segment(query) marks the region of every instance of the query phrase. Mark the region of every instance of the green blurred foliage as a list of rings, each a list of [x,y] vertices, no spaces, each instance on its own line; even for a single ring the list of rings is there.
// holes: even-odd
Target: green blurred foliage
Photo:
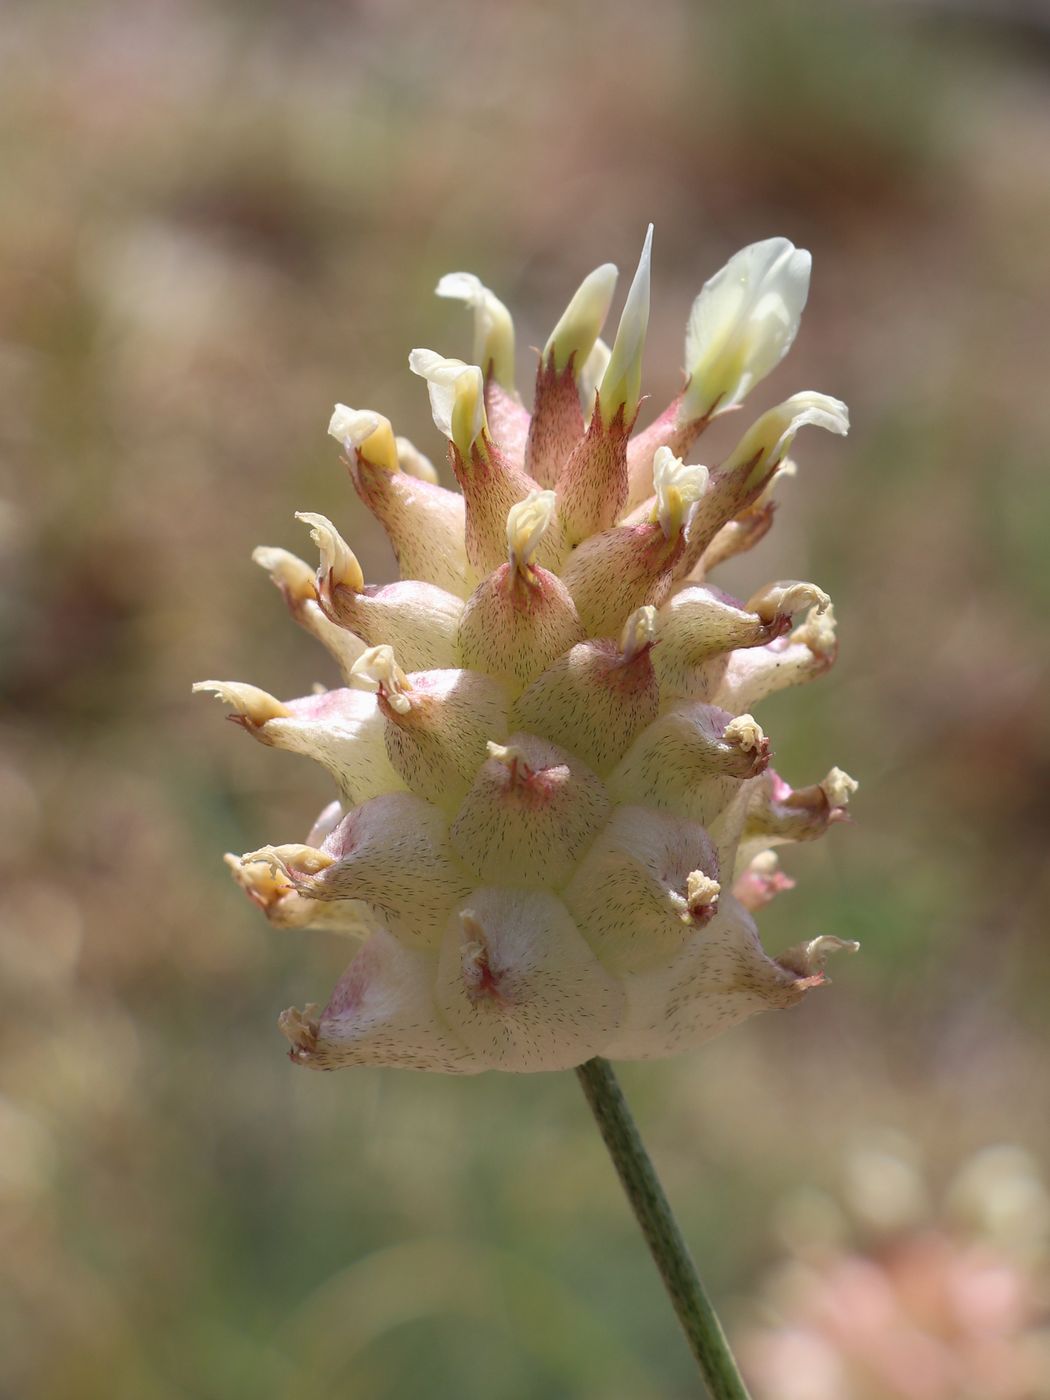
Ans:
[[[807,1182],[830,1187],[856,1135],[877,1124],[906,1133],[936,1178],[978,1144],[1012,1139],[1045,1156],[1049,1129],[1033,1103],[1046,1061],[1048,734],[1046,695],[1050,406],[1045,338],[1050,92],[1032,36],[917,4],[554,4],[425,6],[414,0],[286,5],[10,3],[0,21],[0,131],[8,167],[0,187],[0,853],[0,966],[7,989],[0,1067],[0,1252],[11,1302],[0,1317],[0,1393],[23,1400],[326,1400],[330,1396],[648,1400],[696,1393],[685,1355],[571,1076],[464,1080],[368,1071],[312,1077],[289,1066],[273,1022],[282,1006],[325,997],[346,947],[271,931],[224,876],[219,853],[302,836],[328,795],[322,776],[252,745],[188,693],[191,680],[216,673],[295,695],[331,674],[247,556],[259,541],[308,552],[294,509],[322,510],[339,522],[374,581],[390,575],[390,554],[354,498],[323,429],[333,400],[377,408],[436,456],[425,395],[404,365],[413,344],[467,351],[462,315],[430,294],[442,271],[472,268],[516,309],[522,376],[579,275],[607,257],[629,266],[648,218],[658,232],[647,386],[657,406],[677,389],[683,320],[697,287],[741,244],[782,232],[815,252],[814,288],[795,352],[750,409],[811,386],[848,400],[855,428],[847,442],[806,440],[774,533],[722,580],[745,595],[768,577],[811,577],[834,595],[844,643],[838,667],[820,686],[774,698],[761,716],[788,780],[811,782],[837,762],[861,778],[854,825],[784,859],[800,886],[764,913],[770,949],[825,931],[862,939],[863,956],[837,967],[835,987],[677,1062],[627,1068],[624,1078],[685,1227],[730,1318],[776,1249],[769,1222],[781,1196]],[[733,442],[735,423],[711,435],[712,460]]]

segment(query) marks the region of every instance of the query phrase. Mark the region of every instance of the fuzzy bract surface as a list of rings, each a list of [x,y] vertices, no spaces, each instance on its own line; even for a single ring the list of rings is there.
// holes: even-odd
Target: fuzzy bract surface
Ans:
[[[764,952],[753,916],[792,882],[778,869],[776,847],[821,836],[842,817],[856,783],[836,767],[817,783],[793,788],[771,765],[771,745],[754,713],[770,693],[823,676],[836,656],[835,624],[829,596],[813,583],[774,579],[740,600],[711,582],[718,564],[753,548],[771,526],[794,435],[807,424],[845,434],[846,406],[823,393],[800,392],[758,417],[723,462],[697,462],[696,445],[711,420],[738,405],[791,348],[808,291],[810,256],[781,238],[751,246],[705,284],[688,317],[684,392],[639,432],[641,359],[649,315],[650,231],[611,346],[599,339],[617,276],[608,263],[584,279],[540,355],[530,409],[514,387],[514,324],[504,304],[472,274],[448,274],[437,289],[473,312],[475,364],[414,349],[409,367],[424,380],[456,489],[378,412],[337,405],[329,430],[340,444],[353,487],[391,540],[401,579],[370,585],[349,545],[324,515],[302,513],[320,555],[317,569],[281,548],[255,551],[297,620],[325,646],[341,674],[341,684],[284,701],[245,682],[204,682],[256,741],[311,757],[330,773],[335,795],[306,838],[226,857],[235,879],[275,927],[336,931],[350,943],[349,965],[328,1000],[280,1016],[294,1062],[318,1069],[375,1064],[459,1073],[568,1069],[595,1055],[651,1059],[685,1051],[760,1010],[793,1006],[822,981],[826,954],[856,945],[820,935],[774,958]]]

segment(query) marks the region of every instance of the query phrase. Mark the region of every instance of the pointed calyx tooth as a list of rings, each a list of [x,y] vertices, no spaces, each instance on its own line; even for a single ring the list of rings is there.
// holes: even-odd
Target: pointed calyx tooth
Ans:
[[[293,610],[297,604],[310,599],[316,599],[317,594],[314,570],[303,560],[288,551],[278,547],[258,546],[252,553],[252,560],[267,572],[275,585],[279,588]]]
[[[709,477],[708,467],[701,465],[686,465],[665,445],[656,450],[653,461],[653,482],[655,497],[651,518],[653,523],[659,523],[666,539],[672,541],[687,525],[693,509],[707,488]]]
[[[405,436],[395,436],[395,443],[399,467],[403,473],[434,485],[439,483],[438,472],[429,458],[423,453]]]
[[[510,566],[528,581],[540,542],[550,526],[556,509],[557,497],[553,490],[534,490],[522,501],[511,507],[507,517],[507,542]]]
[[[734,897],[747,909],[754,912],[771,902],[777,894],[791,890],[795,887],[795,881],[780,871],[776,852],[771,849],[758,852],[737,879],[733,887]]]
[[[542,486],[555,486],[567,460],[583,436],[589,413],[585,408],[584,389],[577,382],[577,364],[574,352],[562,369],[558,369],[552,357],[542,355],[538,363],[533,400],[533,409],[526,436],[524,454],[524,468]],[[596,384],[590,383],[589,402],[593,404]]]
[[[236,711],[236,717],[253,726],[262,726],[272,719],[287,716],[292,712],[288,707],[266,691],[246,683],[209,680],[195,683],[192,688],[194,693],[211,693]]]
[[[605,967],[619,975],[665,965],[714,914],[719,893],[717,856],[705,828],[671,813],[638,806],[623,806],[615,809],[611,818],[595,838],[568,885],[563,896],[584,937]]]
[[[358,457],[389,472],[398,471],[398,455],[391,424],[385,416],[371,410],[356,410],[342,404],[336,404],[327,432],[343,445],[348,455]]]
[[[596,532],[611,527],[619,517],[628,493],[627,446],[640,403],[641,363],[649,312],[649,276],[652,228],[650,224],[636,276],[629,291],[615,341],[599,387],[587,432],[576,444],[564,465],[557,481],[560,513],[569,542],[575,544]]]
[[[346,587],[358,593],[364,588],[364,576],[360,565],[352,550],[329,519],[321,514],[310,512],[295,512],[295,518],[310,527],[310,535],[319,552],[318,589],[322,595],[329,595],[337,587]]]
[[[411,351],[409,361],[410,369],[427,382],[433,419],[439,430],[452,442],[463,459],[469,460],[475,443],[482,442],[487,425],[485,410],[484,377],[481,368],[454,358],[447,358],[429,349],[418,348]]]
[[[506,881],[516,885],[556,886],[564,882],[609,813],[609,797],[600,781],[577,757],[531,734],[517,733],[504,745],[489,742],[487,760],[482,763],[450,829],[451,843],[465,866],[480,880],[487,883]]]
[[[603,417],[607,428],[620,417],[630,430],[636,417],[641,396],[642,360],[648,325],[650,304],[651,255],[653,227],[649,224],[638,266],[627,296],[612,350],[599,387],[596,407]]]
[[[410,694],[412,687],[408,677],[397,663],[392,647],[384,644],[370,647],[364,652],[352,668],[352,680],[361,688],[377,694],[391,709],[399,714],[406,714],[411,706]]]
[[[594,409],[597,390],[607,369],[611,356],[611,347],[599,336],[578,374],[578,388],[579,400],[585,424],[589,423]]]
[[[611,303],[618,274],[614,264],[603,264],[588,275],[580,285],[547,341],[542,359],[551,363],[556,371],[563,371],[573,359],[578,374],[582,370],[603,328]]]
[[[466,556],[477,581],[503,564],[507,557],[507,521],[510,510],[539,489],[536,482],[510,460],[498,445],[486,436],[474,448],[471,456],[465,460],[454,447],[449,458],[463,494],[465,517],[464,531]],[[569,549],[560,524],[555,516],[536,541],[536,560],[545,568],[557,571]]]
[[[795,339],[808,293],[811,264],[810,254],[793,246],[786,238],[776,238],[746,246],[706,283],[693,304],[686,332],[685,359],[689,380],[680,411],[684,419],[703,419],[734,407],[781,362]]]
[[[615,414],[608,416],[600,411],[603,401],[600,392],[587,431],[578,440],[565,460],[557,480],[560,519],[570,543],[577,544],[597,532],[610,528],[619,519],[627,492],[627,448],[632,420],[625,418],[622,404]]]
[[[759,1012],[796,1005],[820,981],[799,973],[764,953],[753,918],[730,894],[723,893],[713,919],[689,938],[679,953],[669,962],[625,980],[629,993],[625,1018],[604,1054],[612,1058],[661,1058],[700,1045],[735,1024]]]
[[[491,376],[512,393],[515,386],[515,340],[513,319],[507,307],[472,273],[456,272],[442,276],[435,292],[440,297],[463,301],[474,313],[474,334],[473,357],[487,378]]]
[[[450,917],[439,959],[436,1001],[452,1033],[467,1044],[484,1067],[524,1072],[572,1067],[601,1051],[623,1014],[624,994],[620,983],[604,969],[585,943],[563,902],[546,890],[483,887],[474,891]]]
[[[772,622],[779,616],[788,618],[801,610],[813,608],[819,615],[827,610],[831,602],[829,595],[812,583],[793,581],[782,581],[765,585],[748,600],[746,609],[755,613],[765,622]]]

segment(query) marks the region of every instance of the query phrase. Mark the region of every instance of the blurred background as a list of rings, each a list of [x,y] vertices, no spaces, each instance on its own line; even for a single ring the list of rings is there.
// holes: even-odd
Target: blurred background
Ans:
[[[272,930],[227,877],[220,854],[301,838],[330,794],[320,769],[250,743],[189,685],[216,674],[294,696],[334,674],[248,556],[257,542],[313,553],[295,508],[336,519],[375,582],[391,576],[392,558],[355,499],[325,427],[334,400],[377,409],[438,458],[424,387],[406,371],[412,345],[469,354],[468,317],[431,294],[440,273],[474,270],[516,311],[521,379],[580,276],[604,259],[632,268],[647,220],[657,225],[646,387],[657,409],[678,389],[684,320],[699,285],[742,244],[781,233],[814,252],[813,290],[794,354],[749,400],[749,415],[804,387],[846,398],[855,425],[847,441],[804,434],[773,534],[718,581],[744,594],[773,577],[812,578],[835,598],[843,651],[827,680],[771,699],[760,714],[788,780],[806,784],[837,763],[861,780],[852,823],[782,861],[798,882],[761,920],[771,951],[822,932],[861,939],[862,956],[835,964],[835,986],[676,1061],[624,1067],[622,1078],[708,1280],[764,1400],[1028,1400],[1048,1394],[1047,848],[1050,362],[1050,23],[1042,6],[964,3],[518,3],[83,3],[7,0],[0,23],[0,577],[0,978],[0,1394],[7,1400],[403,1400],[671,1400],[696,1394],[691,1366],[572,1075],[457,1079],[374,1070],[315,1076],[292,1068],[274,1022],[283,1007],[324,998],[346,954],[334,939]],[[716,460],[738,436],[739,419],[711,430],[703,460]]]

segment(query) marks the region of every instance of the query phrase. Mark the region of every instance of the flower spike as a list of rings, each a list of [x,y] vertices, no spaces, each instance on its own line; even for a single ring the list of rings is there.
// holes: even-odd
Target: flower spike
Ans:
[[[728,595],[709,576],[721,563],[754,547],[774,524],[776,483],[794,470],[787,456],[802,426],[847,432],[846,405],[824,394],[800,392],[741,428],[738,445],[719,466],[697,465],[693,443],[712,418],[736,409],[791,347],[807,295],[810,257],[783,238],[750,245],[706,283],[689,316],[683,391],[646,429],[634,435],[650,309],[651,225],[611,345],[601,339],[617,276],[607,263],[585,278],[542,349],[531,413],[514,388],[514,327],[507,307],[471,273],[448,273],[436,290],[473,312],[473,364],[415,348],[408,363],[424,381],[456,489],[443,488],[434,465],[379,412],[337,404],[330,421],[359,497],[388,533],[401,578],[371,584],[352,548],[326,515],[300,512],[319,552],[317,571],[282,548],[256,551],[296,621],[326,646],[346,685],[286,700],[242,682],[205,681],[257,743],[312,757],[330,777],[334,795],[302,842],[287,837],[226,861],[239,887],[277,929],[323,928],[350,938],[356,952],[330,996],[280,1017],[292,1062],[314,1069],[380,1064],[450,1073],[553,1071],[599,1057],[654,1058],[687,1050],[759,1011],[792,1006],[825,981],[824,958],[855,946],[844,938],[813,937],[775,958],[764,953],[752,915],[793,884],[774,852],[843,825],[856,783],[838,768],[813,786],[794,789],[770,767],[771,745],[754,712],[777,689],[822,677],[836,657],[834,609],[821,587],[788,577]]]

